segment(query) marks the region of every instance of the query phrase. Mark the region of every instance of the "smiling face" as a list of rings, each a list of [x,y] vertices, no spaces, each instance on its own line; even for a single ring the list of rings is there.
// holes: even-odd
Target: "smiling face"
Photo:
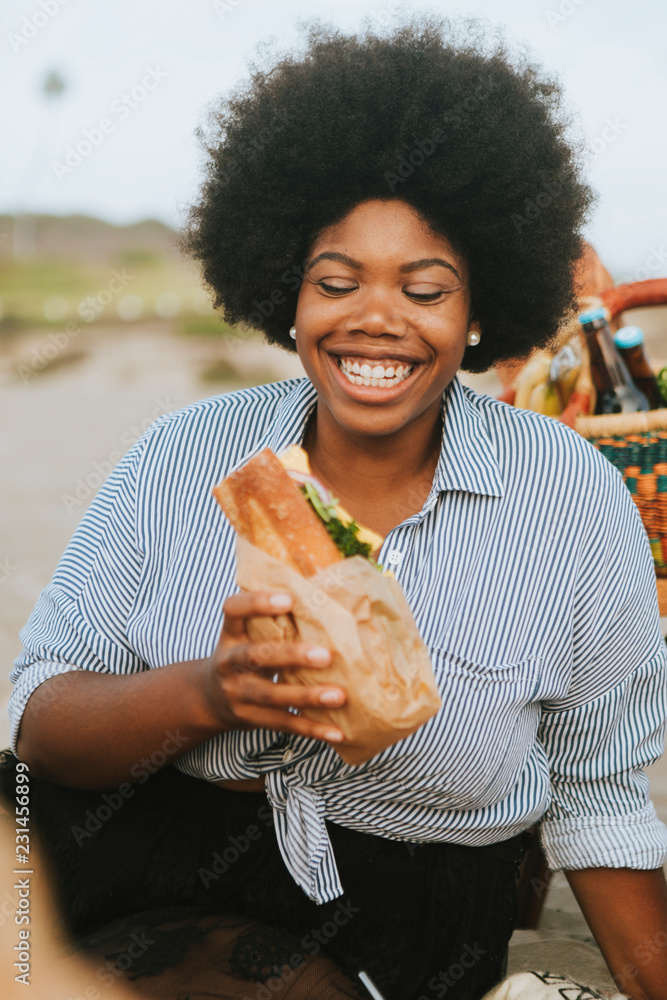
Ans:
[[[434,421],[439,415],[442,393],[461,365],[468,329],[478,327],[469,321],[470,309],[466,263],[444,237],[434,234],[417,211],[403,201],[372,199],[357,205],[344,219],[322,231],[310,249],[296,312],[297,349],[307,374],[317,390],[320,403],[343,431],[362,435],[391,435],[399,432],[416,420]]]

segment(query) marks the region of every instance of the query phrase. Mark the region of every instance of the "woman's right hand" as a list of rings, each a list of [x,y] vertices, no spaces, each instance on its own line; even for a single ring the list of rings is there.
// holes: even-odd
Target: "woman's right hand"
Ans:
[[[329,708],[342,706],[347,699],[343,688],[326,685],[308,686],[273,682],[272,676],[286,667],[317,670],[330,665],[331,655],[328,649],[303,643],[251,641],[246,632],[246,620],[255,617],[273,617],[289,613],[293,600],[286,594],[252,592],[234,595],[225,601],[223,626],[215,651],[204,661],[205,695],[209,709],[223,731],[263,728],[338,744],[343,740],[343,733],[329,724],[320,724],[288,711],[290,707],[299,710],[309,707]]]

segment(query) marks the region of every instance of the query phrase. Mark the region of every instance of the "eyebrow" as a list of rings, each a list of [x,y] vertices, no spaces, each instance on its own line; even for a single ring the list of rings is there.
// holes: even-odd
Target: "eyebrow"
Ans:
[[[447,268],[451,271],[460,279],[460,274],[452,264],[440,258],[425,258],[401,266],[399,270],[404,273],[409,273],[424,268],[437,265]]]
[[[439,258],[425,258],[399,266],[399,270],[403,273],[410,273],[420,269],[436,265],[441,266],[451,271],[461,280],[459,273],[451,263]],[[332,260],[346,265],[356,270],[361,270],[363,266],[362,263],[342,253],[333,251],[325,251],[316,256],[310,263],[307,268],[307,272],[311,270],[320,260]]]
[[[308,272],[321,260],[332,260],[346,265],[354,269],[359,270],[364,266],[358,261],[342,253],[333,251],[327,251],[321,253],[314,258],[307,267]]]

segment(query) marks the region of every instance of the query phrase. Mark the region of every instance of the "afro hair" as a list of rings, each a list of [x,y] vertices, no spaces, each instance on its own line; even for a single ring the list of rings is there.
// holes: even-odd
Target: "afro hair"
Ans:
[[[472,312],[485,334],[479,346],[466,348],[462,368],[478,373],[505,359],[520,357],[549,342],[573,304],[573,264],[582,253],[580,230],[592,200],[591,190],[581,181],[577,150],[567,139],[560,87],[523,58],[512,58],[503,42],[488,43],[478,27],[468,28],[462,40],[447,21],[423,15],[412,18],[390,33],[345,34],[328,26],[309,25],[303,54],[281,56],[270,69],[255,69],[248,84],[230,95],[211,114],[209,131],[203,138],[207,154],[206,176],[198,203],[191,209],[183,240],[186,250],[202,264],[204,277],[229,323],[261,329],[268,340],[294,351],[288,331],[294,319],[304,262],[316,236],[366,198],[399,198],[416,209],[435,233],[444,235],[468,263]]]

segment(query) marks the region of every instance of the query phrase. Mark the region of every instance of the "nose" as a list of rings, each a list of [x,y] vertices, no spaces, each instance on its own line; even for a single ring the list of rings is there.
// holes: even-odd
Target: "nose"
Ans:
[[[406,331],[406,324],[391,294],[387,289],[379,288],[365,288],[361,293],[354,297],[354,309],[348,314],[345,324],[345,331],[350,334],[361,333],[373,337],[387,336],[402,337]]]

